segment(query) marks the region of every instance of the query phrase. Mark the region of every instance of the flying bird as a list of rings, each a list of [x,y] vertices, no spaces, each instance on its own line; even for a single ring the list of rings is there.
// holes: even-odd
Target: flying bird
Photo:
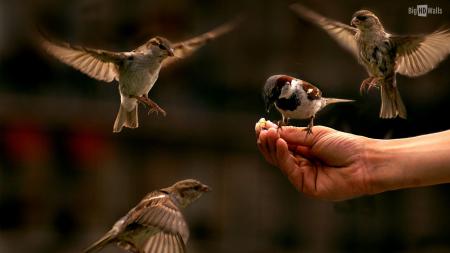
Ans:
[[[360,91],[368,90],[372,87],[379,87],[381,91],[381,103],[380,118],[393,118],[400,117],[406,119],[407,113],[396,83],[396,73],[412,77],[420,76],[432,70],[450,54],[450,29],[438,30],[429,34],[419,35],[396,35],[386,32],[378,17],[373,13],[367,10],[360,10],[354,13],[351,22],[351,26],[322,16],[296,2],[289,7],[299,16],[323,29],[342,46],[353,53],[361,64],[364,65],[369,75],[361,84]]]
[[[159,36],[150,39],[144,44],[129,52],[114,52],[73,45],[67,43],[51,40],[43,36],[39,36],[40,45],[50,54],[65,63],[86,74],[91,77],[101,81],[109,82],[118,81],[121,101],[119,110],[113,128],[113,132],[120,132],[123,127],[134,128],[138,128],[138,102],[150,107],[150,112],[160,113],[165,116],[166,112],[156,103],[147,96],[149,92],[157,81],[160,69],[170,65],[180,59],[188,57],[201,47],[210,41],[234,29],[239,20],[236,19],[201,35],[182,42],[172,43],[167,39]]]
[[[118,220],[108,232],[84,251],[86,253],[92,253],[100,251],[106,246],[110,244],[115,244],[119,247],[133,253],[182,253],[186,252],[186,246],[189,236],[189,232],[187,224],[181,210],[202,196],[203,193],[210,191],[210,188],[196,180],[190,179],[180,181],[169,187],[154,191],[146,195],[137,206],[130,210],[125,216]]]
[[[330,104],[342,102],[353,102],[353,100],[333,98],[328,98],[322,97],[322,92],[317,87],[306,81],[293,77],[285,75],[273,75],[267,79],[263,89],[263,98],[265,102],[267,114],[269,113],[272,106],[274,105],[281,114],[283,119],[277,123],[280,126],[288,124],[289,119],[309,119],[310,121],[308,125],[305,129],[309,135],[312,133],[312,129],[316,113],[326,106]]]

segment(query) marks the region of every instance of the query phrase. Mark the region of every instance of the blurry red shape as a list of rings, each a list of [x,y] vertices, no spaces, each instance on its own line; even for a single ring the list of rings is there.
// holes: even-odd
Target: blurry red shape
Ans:
[[[91,130],[87,130],[79,130],[71,134],[68,140],[68,144],[72,155],[74,160],[82,164],[90,167],[95,166],[99,162],[108,157],[109,151],[109,146],[104,136],[97,132]]]
[[[4,134],[5,138],[5,145],[6,151],[10,156],[13,159],[20,162],[33,163],[40,163],[48,161],[50,157],[51,150],[49,137],[40,127],[33,123],[17,123],[7,128]]]

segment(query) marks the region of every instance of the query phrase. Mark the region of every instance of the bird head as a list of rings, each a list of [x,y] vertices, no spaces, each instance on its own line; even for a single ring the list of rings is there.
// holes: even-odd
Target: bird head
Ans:
[[[367,10],[360,10],[354,13],[352,18],[351,23],[352,26],[357,28],[362,31],[377,28],[383,28],[381,23],[378,18],[375,14]]]
[[[276,101],[280,96],[282,92],[284,86],[289,85],[290,85],[290,82],[295,78],[285,75],[273,75],[267,79],[263,89],[263,98],[265,103],[266,111],[267,115],[269,113],[271,108]]]
[[[176,198],[177,202],[179,203],[182,208],[187,206],[199,198],[205,193],[211,191],[210,187],[199,182],[199,181],[192,179],[187,179],[175,183],[175,184],[167,188],[161,190],[167,192]]]
[[[171,56],[174,56],[174,50],[171,43],[168,39],[158,36],[153,38],[148,42],[149,48],[149,49],[157,55],[164,58]]]

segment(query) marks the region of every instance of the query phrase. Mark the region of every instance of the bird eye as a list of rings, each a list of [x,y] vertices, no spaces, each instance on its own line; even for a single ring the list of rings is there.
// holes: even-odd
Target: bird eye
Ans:
[[[164,45],[160,44],[158,46],[161,50],[165,50],[166,49]]]
[[[360,15],[356,17],[358,20],[363,21],[367,19],[367,16],[361,15]]]

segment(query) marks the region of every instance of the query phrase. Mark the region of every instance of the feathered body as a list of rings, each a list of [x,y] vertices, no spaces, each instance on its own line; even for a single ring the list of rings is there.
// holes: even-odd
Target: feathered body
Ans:
[[[77,69],[93,78],[107,82],[118,81],[121,100],[121,104],[113,128],[113,132],[120,132],[123,127],[134,128],[138,128],[138,102],[142,103],[148,106],[151,112],[167,114],[162,108],[148,97],[149,92],[157,81],[160,69],[192,54],[204,45],[218,37],[232,30],[240,20],[236,19],[198,36],[182,42],[172,43],[168,40],[158,36],[151,39],[131,52],[114,52],[72,45],[47,39],[40,36],[39,42],[46,51],[61,61]]]
[[[360,10],[354,13],[351,23],[351,26],[326,18],[299,4],[292,4],[291,9],[301,17],[315,24],[326,31],[330,35],[342,46],[353,53],[361,64],[365,67],[370,76],[361,83],[361,91],[375,87],[379,87],[381,92],[381,103],[380,118],[394,118],[398,116],[402,118],[407,118],[407,113],[399,92],[396,81],[396,73],[398,73],[412,77],[424,74],[436,67],[438,63],[445,59],[450,52],[450,30],[444,30],[436,31],[430,34],[424,35],[408,35],[404,36],[391,34],[386,32],[382,24],[376,15],[367,10]]]
[[[201,197],[203,193],[210,191],[209,187],[195,180],[188,179],[180,181],[169,187],[158,190],[147,194],[137,206],[132,209],[123,217],[116,222],[111,230],[85,250],[85,253],[91,253],[98,252],[110,243],[114,243],[118,246],[130,252],[137,253],[162,253],[166,252],[177,253],[184,253],[189,236],[189,232],[187,224],[180,210],[186,207],[196,200]]]
[[[322,92],[317,87],[306,81],[286,75],[273,75],[266,80],[263,91],[263,95],[266,105],[267,113],[273,104],[282,116],[282,121],[278,124],[288,124],[289,119],[311,119],[306,130],[310,133],[312,132],[313,123],[316,113],[329,104],[341,102],[352,102],[353,100],[330,98],[326,98],[322,97]]]

